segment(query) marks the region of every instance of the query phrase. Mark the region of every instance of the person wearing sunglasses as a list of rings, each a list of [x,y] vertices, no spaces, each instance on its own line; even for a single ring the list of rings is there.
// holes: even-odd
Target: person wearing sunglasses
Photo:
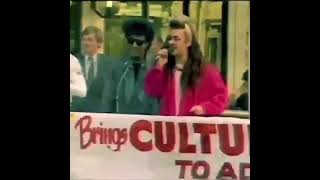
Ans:
[[[143,88],[144,84],[144,79],[147,71],[146,58],[147,53],[149,49],[152,44],[154,37],[154,30],[151,24],[147,19],[139,18],[136,18],[127,20],[123,23],[122,28],[125,37],[127,49],[125,55],[117,64],[112,74],[114,80],[113,84],[113,88],[114,108],[114,113],[129,114],[154,114],[154,105],[153,105],[156,101],[151,97],[147,96],[144,92]]]

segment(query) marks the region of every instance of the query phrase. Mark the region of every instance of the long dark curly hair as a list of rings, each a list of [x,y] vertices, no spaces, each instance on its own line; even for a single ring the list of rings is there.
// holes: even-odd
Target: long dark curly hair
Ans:
[[[183,90],[185,90],[189,88],[194,88],[198,81],[201,75],[204,66],[203,55],[201,51],[200,46],[196,38],[194,31],[191,27],[187,22],[183,21],[176,19],[174,19],[170,21],[169,27],[172,29],[185,29],[185,24],[187,23],[187,24],[190,28],[192,36],[191,46],[188,47],[188,60],[184,66],[182,75],[181,80],[181,86]],[[168,57],[168,62],[165,67],[172,76],[173,70],[175,68],[176,62],[175,57],[169,54]],[[165,48],[169,49],[169,46],[170,36],[168,36],[165,41],[163,48]]]

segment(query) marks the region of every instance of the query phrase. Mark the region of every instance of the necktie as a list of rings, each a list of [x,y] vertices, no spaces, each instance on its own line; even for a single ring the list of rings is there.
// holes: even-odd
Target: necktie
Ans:
[[[88,75],[87,80],[88,86],[90,86],[94,79],[94,61],[92,57],[88,57],[89,67]]]

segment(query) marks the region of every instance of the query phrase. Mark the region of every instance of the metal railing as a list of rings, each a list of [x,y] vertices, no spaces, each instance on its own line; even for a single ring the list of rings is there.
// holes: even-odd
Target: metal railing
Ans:
[[[250,114],[249,111],[232,110],[231,110],[227,110],[225,111],[219,116],[224,117],[234,117],[244,119],[248,119],[250,118]]]

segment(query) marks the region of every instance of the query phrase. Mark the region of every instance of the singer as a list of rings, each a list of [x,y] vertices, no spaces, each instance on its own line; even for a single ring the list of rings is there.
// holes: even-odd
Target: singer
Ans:
[[[125,57],[120,60],[117,68],[115,68],[113,75],[116,79],[114,84],[115,90],[115,113],[130,114],[154,114],[155,108],[156,99],[146,95],[144,92],[144,82],[145,76],[148,70],[146,64],[146,55],[152,43],[154,36],[154,30],[151,24],[148,20],[141,18],[137,18],[133,19],[130,19],[124,22],[122,29],[125,35],[127,41],[127,45],[128,49]]]
[[[228,105],[228,97],[226,85],[224,83],[218,69],[211,64],[206,64],[205,62],[193,29],[190,24],[188,17],[182,16],[175,19],[172,19],[169,24],[169,42],[168,47],[160,50],[157,57],[158,61],[157,66],[149,71],[145,80],[145,92],[149,95],[161,99],[161,108],[160,115],[181,116],[195,115],[200,116],[212,116],[221,114]]]

